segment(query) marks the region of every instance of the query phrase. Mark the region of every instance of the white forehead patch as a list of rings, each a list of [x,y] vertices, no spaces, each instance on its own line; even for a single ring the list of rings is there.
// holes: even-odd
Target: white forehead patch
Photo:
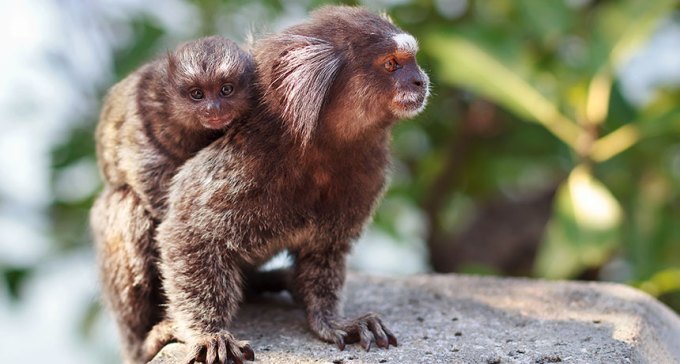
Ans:
[[[397,46],[397,49],[403,51],[415,54],[418,50],[418,44],[416,39],[412,35],[405,33],[401,33],[393,36],[392,38],[395,42]]]
[[[227,52],[226,54],[217,68],[217,71],[222,75],[229,75],[241,71],[236,68],[239,66],[239,61],[235,52]]]

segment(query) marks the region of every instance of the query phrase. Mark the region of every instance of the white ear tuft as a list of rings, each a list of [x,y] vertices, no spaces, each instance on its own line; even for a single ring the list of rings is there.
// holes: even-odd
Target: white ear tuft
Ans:
[[[283,34],[277,37],[283,46],[283,50],[274,61],[266,93],[270,94],[280,107],[278,111],[288,125],[289,129],[299,140],[303,146],[308,143],[318,122],[321,110],[325,102],[328,93],[342,63],[340,58],[330,43],[321,39],[299,35]]]

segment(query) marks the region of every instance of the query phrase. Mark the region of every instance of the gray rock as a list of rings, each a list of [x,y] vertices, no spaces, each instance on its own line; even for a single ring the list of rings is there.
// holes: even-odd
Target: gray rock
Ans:
[[[273,296],[258,302],[244,304],[233,325],[233,332],[239,339],[250,340],[256,356],[256,363],[340,363],[347,364],[370,363],[483,363],[680,363],[680,318],[668,308],[644,293],[623,285],[603,283],[557,282],[526,279],[508,279],[452,275],[423,275],[404,278],[389,278],[352,274],[348,278],[345,312],[350,317],[372,311],[380,313],[399,340],[399,347],[387,350],[374,347],[367,353],[356,345],[350,345],[343,351],[320,341],[307,329],[303,311],[285,295]],[[157,364],[177,364],[184,353],[184,345],[171,343],[150,363]]]

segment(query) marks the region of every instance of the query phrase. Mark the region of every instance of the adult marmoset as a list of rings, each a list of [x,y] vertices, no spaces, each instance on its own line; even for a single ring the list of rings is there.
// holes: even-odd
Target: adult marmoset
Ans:
[[[148,360],[151,354],[143,352],[142,345],[152,327],[164,318],[163,297],[157,266],[158,254],[154,241],[155,229],[165,210],[165,198],[169,184],[178,167],[197,152],[221,136],[233,121],[246,115],[251,109],[254,66],[251,56],[231,41],[222,37],[214,36],[186,43],[165,56],[145,65],[112,87],[105,100],[96,133],[98,162],[105,182],[104,190],[95,202],[90,214],[91,225],[98,255],[104,301],[115,317],[120,332],[124,359],[129,363],[138,363]]]
[[[293,256],[293,288],[304,306],[310,329],[323,340],[337,344],[342,349],[347,343],[360,343],[367,351],[373,342],[384,348],[397,344],[397,339],[376,314],[369,313],[353,320],[342,316],[341,298],[345,277],[345,261],[352,241],[359,237],[385,187],[385,175],[389,162],[389,135],[392,125],[399,119],[416,115],[424,108],[429,92],[429,79],[416,63],[417,41],[387,19],[358,7],[324,7],[312,13],[310,20],[259,40],[254,44],[254,56],[257,67],[259,106],[248,117],[234,122],[223,136],[182,166],[173,180],[169,193],[167,214],[158,228],[157,242],[160,252],[160,268],[167,301],[167,316],[174,323],[176,337],[191,347],[185,362],[225,363],[229,360],[239,363],[253,359],[252,348],[229,333],[229,324],[243,295],[243,272],[258,266],[281,250],[287,249]]]

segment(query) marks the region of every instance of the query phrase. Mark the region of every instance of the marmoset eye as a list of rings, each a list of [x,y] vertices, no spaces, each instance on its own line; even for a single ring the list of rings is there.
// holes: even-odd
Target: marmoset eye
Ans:
[[[202,90],[198,88],[194,88],[190,90],[189,94],[192,99],[197,101],[202,99],[204,98],[204,94]]]
[[[389,72],[393,72],[401,67],[396,61],[394,58],[389,58],[384,64],[384,68]]]
[[[233,93],[234,87],[230,84],[225,84],[221,86],[220,94],[223,98],[224,97],[231,95]]]

